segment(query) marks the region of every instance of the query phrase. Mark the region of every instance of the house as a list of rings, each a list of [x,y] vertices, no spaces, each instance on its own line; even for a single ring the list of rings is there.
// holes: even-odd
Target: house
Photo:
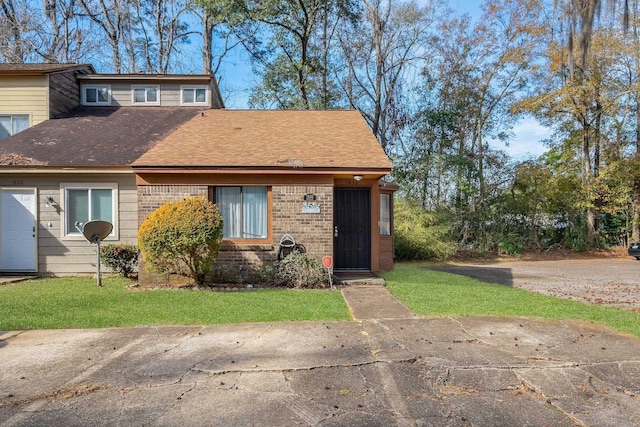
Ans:
[[[80,94],[77,77],[83,74],[96,72],[90,64],[0,64],[0,140],[5,138],[44,121],[57,117],[78,105]]]
[[[390,173],[392,165],[358,111],[312,111],[210,110],[189,120],[131,164],[137,179],[140,221],[165,201],[178,200],[188,195],[202,195],[218,205],[224,218],[224,243],[217,262],[227,270],[236,272],[239,265],[257,267],[276,258],[281,236],[289,234],[306,248],[307,253],[317,259],[333,255],[335,270],[374,271],[392,268],[393,248],[391,230],[392,193],[397,188],[381,179]]]
[[[110,75],[87,72],[75,74],[78,92],[74,108],[0,141],[0,273],[31,273],[41,275],[89,274],[95,272],[95,248],[84,239],[76,225],[95,219],[111,221],[115,227],[105,243],[136,243],[138,226],[149,213],[166,201],[201,195],[217,203],[225,219],[225,240],[217,263],[228,271],[236,272],[239,266],[256,267],[275,260],[281,236],[291,234],[315,258],[332,255],[336,270],[374,271],[390,269],[393,264],[392,205],[394,186],[382,179],[391,171],[391,164],[358,111],[277,111],[225,110],[214,78],[207,76],[177,75]]]

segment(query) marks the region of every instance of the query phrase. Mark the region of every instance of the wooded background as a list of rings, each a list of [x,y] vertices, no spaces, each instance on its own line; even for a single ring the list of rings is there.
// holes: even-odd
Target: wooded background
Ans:
[[[579,250],[625,244],[640,237],[640,11],[636,0],[485,0],[480,18],[454,15],[447,1],[327,0],[0,0],[0,62],[88,62],[104,73],[215,73],[227,98],[235,95],[224,86],[231,79],[220,72],[232,57],[249,57],[254,78],[247,104],[254,108],[309,109],[358,108],[394,164],[393,175],[402,187],[396,205],[396,244],[398,258],[444,257],[460,249],[518,254],[525,250],[564,247]],[[513,124],[527,114],[552,130],[544,155],[524,161],[510,158],[491,141],[510,142]]]

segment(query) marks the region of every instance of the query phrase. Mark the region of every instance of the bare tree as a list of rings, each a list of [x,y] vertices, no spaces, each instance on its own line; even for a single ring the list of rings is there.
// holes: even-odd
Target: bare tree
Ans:
[[[431,4],[422,7],[413,1],[405,2],[386,0],[363,0],[363,19],[355,24],[346,21],[341,29],[339,39],[342,52],[342,59],[346,65],[341,81],[350,105],[360,110],[384,149],[389,152],[394,136],[399,133],[406,119],[406,115],[403,110],[401,95],[403,87],[410,79],[410,72],[415,72],[425,55],[425,48],[430,27],[437,16],[438,6]]]
[[[25,34],[28,30],[29,20],[29,15],[25,2],[14,2],[14,0],[0,0],[0,28],[6,29],[0,32],[0,61],[12,63],[23,63],[27,57],[30,50],[27,38],[25,40]]]

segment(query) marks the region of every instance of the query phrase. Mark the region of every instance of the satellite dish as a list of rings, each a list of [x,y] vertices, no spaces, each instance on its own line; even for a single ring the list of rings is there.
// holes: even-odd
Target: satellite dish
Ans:
[[[97,244],[96,253],[97,251],[97,286],[101,288],[100,256],[100,242],[106,238],[110,234],[113,229],[113,225],[106,221],[96,220],[87,222],[82,228],[82,232],[85,238],[91,243]]]
[[[94,243],[103,240],[110,234],[113,229],[113,225],[106,221],[96,220],[87,222],[83,227],[82,232],[84,236],[89,242]]]

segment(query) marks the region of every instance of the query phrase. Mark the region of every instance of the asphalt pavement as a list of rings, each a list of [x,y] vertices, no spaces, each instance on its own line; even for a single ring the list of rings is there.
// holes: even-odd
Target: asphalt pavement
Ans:
[[[341,290],[355,319],[347,322],[293,322],[198,326],[175,326],[85,330],[45,330],[0,332],[0,426],[413,426],[640,426],[640,341],[596,324],[568,321],[548,321],[519,318],[420,318],[401,305],[383,286],[355,286]]]

